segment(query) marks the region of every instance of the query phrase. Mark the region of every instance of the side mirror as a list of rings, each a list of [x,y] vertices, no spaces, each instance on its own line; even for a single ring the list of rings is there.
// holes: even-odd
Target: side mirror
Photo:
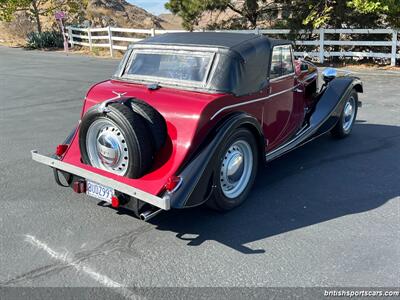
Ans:
[[[333,68],[327,68],[322,72],[323,80],[327,83],[331,81],[335,78],[337,77],[337,70]]]
[[[300,66],[300,70],[303,71],[308,71],[309,67],[307,63],[301,63]]]

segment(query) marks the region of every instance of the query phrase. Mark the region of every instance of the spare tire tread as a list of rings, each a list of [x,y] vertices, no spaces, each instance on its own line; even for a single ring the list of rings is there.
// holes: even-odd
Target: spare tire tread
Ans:
[[[140,173],[143,173],[151,167],[154,154],[154,149],[148,139],[148,132],[145,125],[135,112],[133,112],[128,108],[124,105],[120,103],[113,103],[109,105],[119,111],[125,118],[128,122],[132,128],[135,136],[135,141],[138,146],[139,155],[141,156],[140,162],[140,166],[139,168],[143,171]],[[124,137],[129,141],[129,135]]]
[[[128,102],[132,110],[141,116],[142,116],[145,123],[152,135],[152,140],[155,150],[156,151],[160,150],[164,145],[166,141],[167,135],[167,126],[164,117],[155,109],[147,103],[139,99],[133,98]]]

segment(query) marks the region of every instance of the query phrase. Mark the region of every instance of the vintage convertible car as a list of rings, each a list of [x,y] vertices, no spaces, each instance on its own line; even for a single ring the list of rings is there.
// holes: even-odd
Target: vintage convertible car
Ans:
[[[241,204],[247,197],[255,180],[258,166],[274,159],[327,132],[338,138],[348,137],[354,124],[359,104],[357,93],[364,91],[359,78],[346,76],[337,78],[335,69],[326,69],[323,74],[324,83],[318,88],[318,71],[314,65],[306,61],[295,60],[291,42],[253,34],[203,32],[166,34],[150,38],[130,46],[113,77],[90,88],[85,98],[80,120],[63,144],[57,146],[55,154],[48,156],[32,151],[32,159],[53,168],[56,182],[63,186],[72,187],[75,192],[84,193],[110,203],[112,207],[129,209],[146,221],[164,209],[193,207],[204,203],[215,210],[229,210]]]

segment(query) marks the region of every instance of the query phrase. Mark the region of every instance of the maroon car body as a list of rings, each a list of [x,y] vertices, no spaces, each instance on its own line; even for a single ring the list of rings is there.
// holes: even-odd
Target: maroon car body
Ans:
[[[166,129],[165,139],[152,157],[152,163],[141,176],[127,176],[111,169],[109,165],[101,167],[82,159],[82,123],[77,125],[56,156],[48,157],[33,151],[32,155],[35,160],[50,166],[55,170],[56,181],[61,184],[60,174],[64,181],[63,185],[73,187],[76,192],[86,192],[88,180],[112,189],[113,206],[129,208],[144,219],[148,219],[163,209],[191,207],[209,202],[211,207],[223,210],[232,208],[240,204],[248,194],[259,162],[271,160],[330,130],[334,130],[337,136],[347,136],[351,131],[343,132],[346,116],[352,129],[358,104],[357,92],[362,92],[362,84],[357,78],[349,77],[337,78],[327,76],[321,90],[317,89],[318,70],[312,63],[294,59],[291,42],[275,40],[253,34],[212,33],[180,33],[151,38],[130,48],[112,79],[93,85],[86,95],[80,119],[84,121],[87,114],[107,105],[139,99],[160,114],[165,121]],[[240,138],[228,145],[223,144],[239,130],[250,132],[251,138],[244,132],[241,144]],[[239,194],[231,192],[241,180],[245,182]],[[221,182],[229,180],[232,187],[224,188]],[[160,57],[165,61],[157,61],[157,70],[149,71]],[[168,69],[164,73],[154,76],[162,68]],[[103,127],[95,137],[99,137],[107,127]],[[230,164],[229,168],[222,167],[223,163]],[[218,201],[225,197],[225,203]]]

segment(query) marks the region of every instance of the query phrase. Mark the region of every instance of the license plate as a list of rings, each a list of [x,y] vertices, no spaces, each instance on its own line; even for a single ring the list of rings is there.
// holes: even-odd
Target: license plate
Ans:
[[[114,194],[114,189],[106,187],[97,183],[89,181],[86,181],[86,194],[90,196],[106,202],[111,203],[111,199]]]

